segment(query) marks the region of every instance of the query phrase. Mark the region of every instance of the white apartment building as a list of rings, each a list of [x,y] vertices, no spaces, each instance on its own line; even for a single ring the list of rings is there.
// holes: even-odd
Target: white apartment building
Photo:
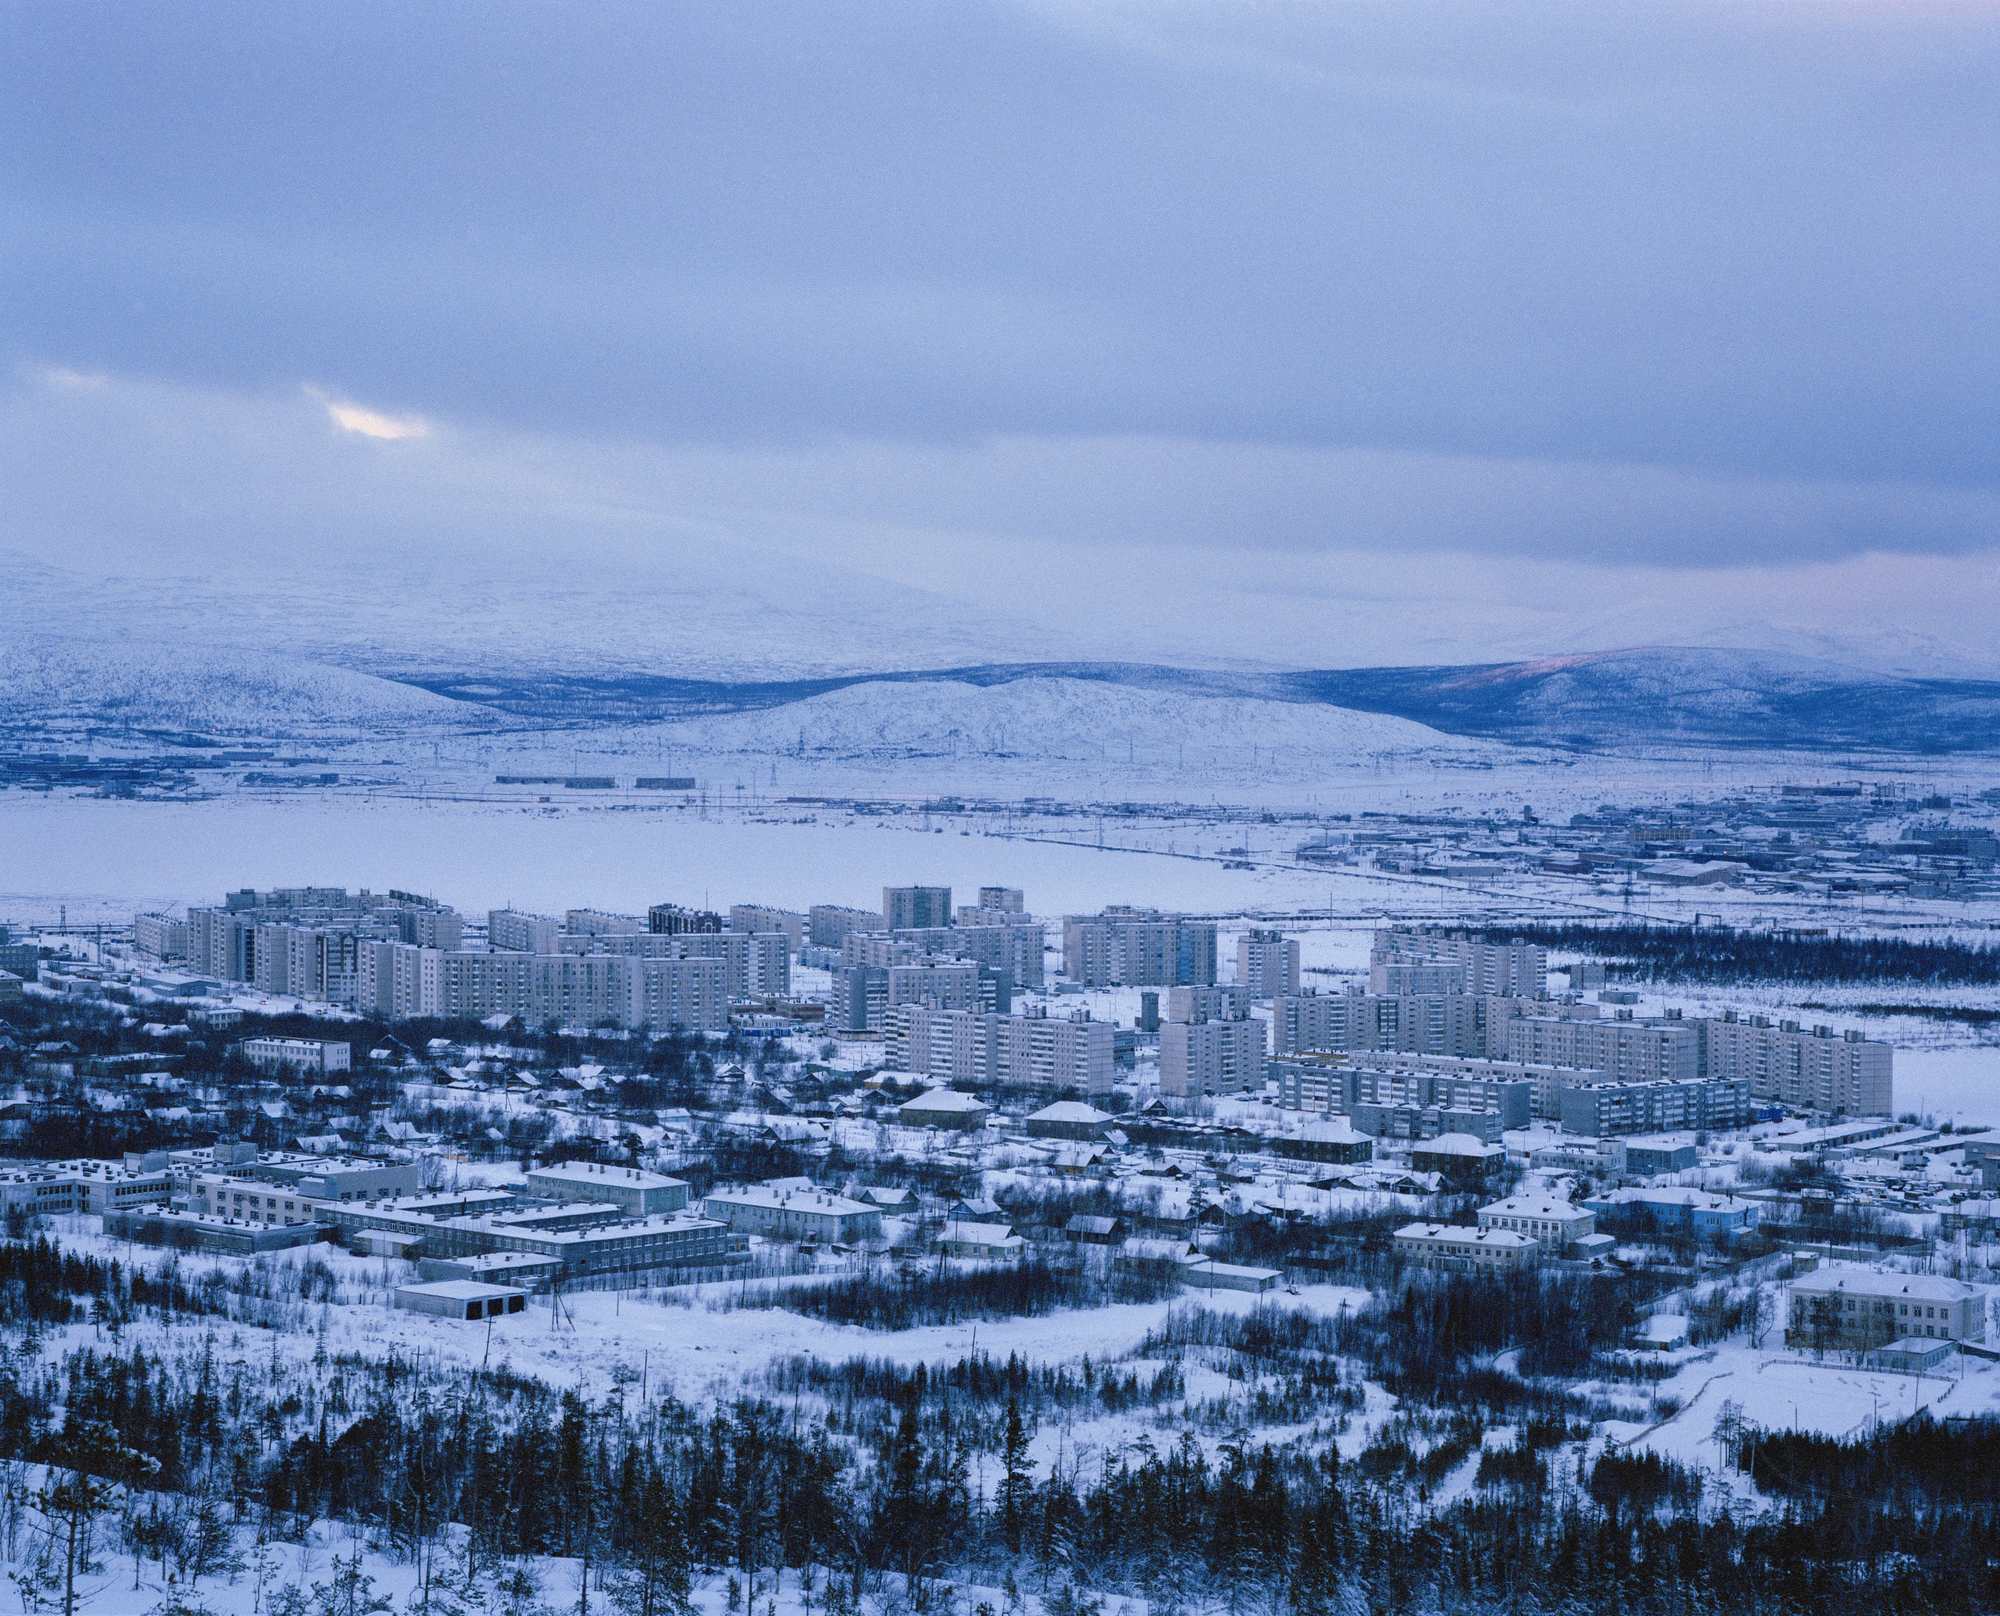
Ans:
[[[946,1086],[1013,1086],[1047,1092],[1079,1091],[1087,1097],[1107,1095],[1113,1085],[1113,1025],[1085,1017],[1067,1018],[932,1009],[908,1004],[887,1013],[887,1061],[893,1067],[918,1074]]]
[[[1489,1000],[1469,993],[1380,995],[1351,991],[1329,994],[1308,990],[1274,999],[1273,1048],[1279,1054],[1317,1050],[1386,1050],[1469,1057],[1489,1054]]]
[[[1193,921],[1149,911],[1108,909],[1097,916],[1068,916],[1063,923],[1063,974],[1087,986],[1167,986],[1216,982],[1217,928],[1213,922]]]
[[[1369,992],[1382,995],[1439,994],[1466,994],[1470,978],[1466,962],[1458,960],[1411,959],[1377,959],[1370,962]]]
[[[757,904],[736,904],[728,911],[727,930],[754,935],[780,933],[785,936],[792,951],[804,946],[808,939],[809,916],[804,912]]]
[[[1700,1034],[1693,1023],[1681,1021],[1641,1021],[1623,1016],[1610,1019],[1576,1019],[1552,1016],[1520,1016],[1505,1023],[1506,1059],[1542,1066],[1593,1068],[1615,1082],[1645,1082],[1693,1079],[1700,1074]]]
[[[1180,985],[1169,988],[1165,997],[1166,1015],[1170,1020],[1190,1022],[1250,1015],[1255,996],[1240,984]]]
[[[1228,1019],[1163,1022],[1160,1029],[1159,1069],[1161,1094],[1175,1099],[1247,1093],[1260,1089],[1265,1081],[1266,1025],[1262,1020],[1246,1016]]]
[[[681,1212],[689,1205],[689,1185],[681,1179],[624,1166],[572,1160],[535,1169],[524,1175],[528,1191],[562,1201],[602,1201],[617,1207],[628,1216],[643,1217]]]
[[[562,925],[556,917],[506,909],[495,909],[488,913],[488,946],[495,950],[532,954],[556,952]]]
[[[881,1213],[878,1207],[817,1189],[804,1179],[755,1184],[711,1192],[703,1202],[704,1215],[740,1233],[752,1233],[775,1239],[808,1239],[842,1243],[877,1238],[881,1232]]]
[[[138,915],[134,919],[134,946],[138,952],[158,961],[177,961],[187,958],[190,942],[189,924],[186,919],[158,912]]]
[[[942,1010],[979,1011],[981,1006],[980,966],[965,960],[929,959],[887,965],[885,1008],[891,1010],[906,1005],[919,1005]]]
[[[1377,931],[1371,953],[1371,964],[1390,961],[1453,962],[1463,966],[1467,978],[1461,991],[1479,995],[1538,998],[1546,994],[1547,950],[1541,946],[1520,941],[1490,942],[1442,930],[1385,928]]]
[[[1254,928],[1239,936],[1236,953],[1236,982],[1255,998],[1264,999],[1298,991],[1300,983],[1300,944],[1275,930]]]
[[[1697,1023],[1704,1075],[1747,1080],[1752,1095],[1802,1110],[1853,1115],[1893,1115],[1893,1047],[1851,1031],[1841,1035],[1825,1025],[1805,1029],[1795,1021],[1772,1022],[1764,1016],[1739,1017],[1732,1011]]]

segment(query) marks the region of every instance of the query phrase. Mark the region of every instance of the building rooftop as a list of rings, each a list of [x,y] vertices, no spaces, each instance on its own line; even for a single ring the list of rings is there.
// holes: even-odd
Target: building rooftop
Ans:
[[[646,1190],[686,1187],[685,1180],[632,1167],[577,1161],[570,1161],[534,1168],[529,1176],[533,1178],[562,1180],[571,1183],[610,1183],[633,1189]]]

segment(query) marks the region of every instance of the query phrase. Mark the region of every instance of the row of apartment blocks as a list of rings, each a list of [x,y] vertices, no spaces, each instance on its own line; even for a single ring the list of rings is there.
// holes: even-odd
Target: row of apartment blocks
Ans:
[[[1670,1122],[1644,1113],[1649,1105],[1667,1112],[1710,1105],[1726,1111],[1732,1089],[1711,1086],[1741,1084],[1751,1100],[1778,1103],[1801,1111],[1877,1116],[1893,1111],[1893,1049],[1883,1042],[1761,1016],[1635,1018],[1626,1010],[1606,1018],[1596,1004],[1455,993],[1431,994],[1324,993],[1308,991],[1275,1000],[1272,1043],[1275,1056],[1316,1050],[1363,1051],[1506,1059],[1539,1066],[1595,1072],[1599,1082],[1631,1091],[1650,1086],[1680,1086],[1648,1103],[1632,1092],[1601,1096],[1608,1116],[1636,1108],[1631,1125],[1640,1132],[1667,1126],[1728,1126],[1730,1122]],[[1560,1117],[1552,1090],[1542,1103],[1541,1115]]]
[[[1086,1016],[1007,1015],[969,1010],[945,1010],[912,1003],[891,1009],[886,1018],[886,1059],[889,1067],[923,1076],[945,1086],[1026,1088],[1054,1094],[1074,1092],[1088,1098],[1108,1095],[1113,1083],[1114,1037],[1112,1024]]]
[[[580,1026],[601,1025],[709,1032],[727,1030],[732,998],[728,959],[692,951],[665,958],[643,953],[516,954],[501,952],[446,952],[397,944],[369,944],[361,952],[353,1003],[361,1011],[394,1019],[422,1017],[518,1017],[527,1022]],[[693,943],[707,940],[698,936],[673,940]]]

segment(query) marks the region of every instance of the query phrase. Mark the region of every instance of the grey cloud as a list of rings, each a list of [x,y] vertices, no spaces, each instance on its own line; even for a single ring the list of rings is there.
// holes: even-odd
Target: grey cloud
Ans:
[[[656,444],[725,484],[759,455],[828,463],[824,506],[863,520],[1297,546],[1342,541],[1693,561],[1986,546],[2000,454],[1992,429],[2000,201],[2000,24],[1990,12],[1900,7],[937,5],[877,1],[786,6],[610,4],[565,8],[35,6],[17,10],[0,88],[8,354],[256,393],[318,382],[375,406],[568,440]]]

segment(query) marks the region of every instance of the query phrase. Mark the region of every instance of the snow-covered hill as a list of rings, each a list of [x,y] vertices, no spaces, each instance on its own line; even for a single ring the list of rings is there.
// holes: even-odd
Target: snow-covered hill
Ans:
[[[1046,677],[983,685],[951,680],[869,681],[764,710],[693,719],[666,727],[674,742],[700,752],[858,759],[981,755],[1051,760],[1161,761],[1182,753],[1205,761],[1227,753],[1251,763],[1253,751],[1290,769],[1315,759],[1344,764],[1380,757],[1504,755],[1509,749],[1488,742],[1463,740],[1407,720],[1316,703],[1195,694],[1076,678]]]
[[[0,722],[80,724],[103,728],[189,730],[220,735],[276,735],[337,732],[377,734],[464,724],[487,716],[476,707],[382,678],[293,658],[191,643],[37,637],[0,640]]]

